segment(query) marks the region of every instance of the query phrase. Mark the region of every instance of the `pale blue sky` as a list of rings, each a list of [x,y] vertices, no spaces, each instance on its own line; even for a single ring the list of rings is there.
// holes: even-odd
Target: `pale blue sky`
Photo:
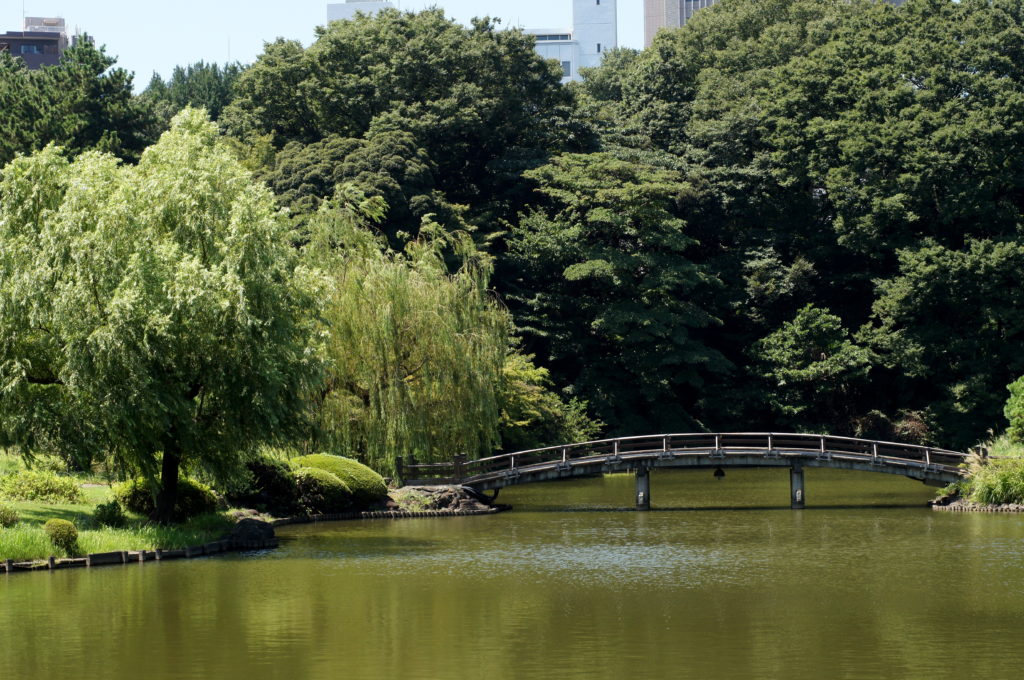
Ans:
[[[141,0],[24,0],[24,11],[29,16],[64,16],[68,24],[92,35],[118,58],[118,64],[136,73],[136,88],[144,87],[154,70],[166,77],[175,65],[192,63],[201,60],[223,62],[229,59],[249,63],[260,53],[264,42],[280,36],[310,44],[314,27],[325,23],[327,2],[320,0],[173,0],[164,2]],[[520,25],[527,28],[567,28],[571,22],[571,0],[401,0],[402,10],[416,10],[436,5],[456,20],[466,23],[474,16],[487,15],[503,18],[503,25]],[[619,0],[619,41],[622,46],[641,48],[643,39],[643,0]],[[0,0],[0,32],[22,29],[22,0]]]

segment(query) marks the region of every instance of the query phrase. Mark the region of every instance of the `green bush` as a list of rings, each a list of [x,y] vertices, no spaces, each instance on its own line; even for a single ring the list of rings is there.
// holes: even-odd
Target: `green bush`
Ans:
[[[307,514],[315,514],[340,512],[350,508],[353,502],[351,491],[343,481],[333,474],[324,470],[315,468],[299,468],[294,474],[298,491],[300,510]]]
[[[263,456],[246,464],[249,481],[241,490],[234,492],[228,496],[229,501],[237,506],[259,509],[280,517],[290,515],[296,511],[299,496],[295,478],[290,467],[284,462],[274,458]]]
[[[990,460],[987,465],[972,467],[972,475],[966,482],[966,490],[969,500],[977,503],[996,504],[1024,503],[1024,459],[1003,459],[999,460]]]
[[[8,528],[17,524],[20,519],[16,510],[6,505],[0,505],[0,528]]]
[[[365,507],[384,500],[387,496],[387,487],[382,477],[370,468],[357,461],[340,456],[325,454],[314,454],[299,457],[293,460],[293,464],[303,467],[324,470],[334,475],[346,484],[351,491],[354,503],[359,507]]]
[[[1010,396],[1005,406],[1004,413],[1010,424],[1007,434],[1012,441],[1019,444],[1024,444],[1024,375],[1013,383],[1008,386]]]
[[[183,477],[179,479],[174,514],[175,521],[182,522],[199,515],[215,512],[218,504],[217,497],[209,487],[194,480]],[[114,498],[127,510],[147,516],[151,516],[155,508],[155,499],[149,483],[143,478],[138,478],[114,486],[113,491]]]
[[[78,549],[78,531],[74,524],[69,521],[60,519],[50,519],[44,525],[44,530],[47,535],[54,546],[69,555],[73,555],[77,553]]]
[[[99,525],[115,528],[123,527],[127,522],[127,518],[121,505],[117,500],[111,500],[108,502],[97,505],[93,513],[93,518]]]
[[[74,504],[83,502],[84,498],[82,490],[74,479],[60,476],[50,471],[40,470],[22,470],[16,473],[0,478],[0,496],[11,500],[26,501],[36,501],[55,504],[64,503]]]

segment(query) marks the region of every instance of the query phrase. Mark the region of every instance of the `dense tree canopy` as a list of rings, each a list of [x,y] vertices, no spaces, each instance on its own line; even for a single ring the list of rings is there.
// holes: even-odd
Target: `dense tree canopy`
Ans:
[[[0,51],[0,167],[11,160],[16,154],[36,152],[52,142],[73,154],[92,148],[106,151],[127,159],[136,159],[147,143],[151,120],[146,108],[132,97],[132,75],[114,66],[115,60],[85,38],[64,52],[60,65],[36,70],[28,70],[23,62],[6,51]]]
[[[8,441],[26,450],[70,450],[86,457],[107,452],[122,469],[137,469],[160,486],[155,519],[170,521],[181,465],[204,469],[215,477],[231,470],[241,454],[260,441],[286,436],[300,424],[306,392],[317,374],[310,312],[317,310],[316,280],[299,265],[269,191],[256,185],[220,142],[214,126],[197,110],[185,110],[159,142],[144,153],[137,167],[122,165],[111,155],[91,151],[70,162],[54,146],[14,161],[3,170],[0,199],[0,430]]]
[[[532,38],[517,31],[499,30],[494,21],[481,18],[467,30],[436,9],[413,14],[390,10],[319,28],[316,41],[306,50],[296,42],[281,40],[268,44],[262,56],[236,81],[236,98],[224,113],[224,126],[240,139],[269,134],[282,153],[269,180],[290,188],[304,185],[300,177],[321,166],[327,170],[321,177],[356,181],[364,191],[387,198],[391,214],[386,216],[385,231],[415,230],[417,224],[405,221],[447,204],[472,206],[482,226],[495,230],[491,217],[504,214],[527,194],[518,178],[520,170],[543,162],[551,150],[574,149],[593,142],[591,130],[574,116],[572,95],[560,83],[560,69],[535,55]],[[333,182],[305,185],[301,193],[328,199]],[[451,212],[436,219],[454,229]],[[330,167],[344,164],[346,171]],[[368,173],[365,184],[359,174]]]
[[[898,7],[871,0],[721,0],[678,30],[662,31],[648,50],[612,50],[582,83],[562,86],[559,65],[538,58],[531,37],[483,18],[464,28],[435,10],[362,16],[321,28],[313,45],[275,40],[250,68],[195,64],[131,97],[131,78],[90,45],[70,49],[62,66],[33,72],[0,54],[0,162],[61,144],[9,166],[4,175],[4,259],[5,436],[30,448],[78,441],[84,449],[136,451],[104,432],[114,421],[83,417],[109,386],[103,381],[87,388],[64,363],[82,355],[99,372],[85,327],[105,321],[98,311],[56,323],[47,313],[71,289],[87,311],[135,290],[109,272],[161,255],[180,209],[217,231],[250,223],[272,235],[286,322],[295,326],[295,256],[327,274],[326,312],[306,341],[324,342],[327,382],[310,391],[320,427],[302,436],[386,466],[403,453],[432,457],[547,444],[596,434],[588,407],[617,435],[660,429],[818,429],[967,447],[1010,419],[1019,433],[1024,311],[1024,8],[1018,0],[909,0]],[[186,104],[206,106],[219,122],[221,138],[192,114],[134,168],[88,151],[110,151],[133,163],[166,116]],[[145,352],[178,327],[144,315],[121,341],[154,366],[165,366]],[[186,412],[174,372],[141,386],[169,412]],[[177,246],[201,272],[222,266],[197,239]],[[91,251],[76,240],[111,234],[115,221],[126,234]],[[207,286],[188,304],[224,299],[208,275],[195,274]],[[175,144],[193,145],[197,167],[167,154]],[[242,332],[219,316],[215,332],[228,345]],[[93,301],[78,271],[99,267]],[[183,345],[173,347],[184,366],[206,366]],[[149,433],[173,431],[167,419],[146,421]],[[241,163],[274,194],[254,188]],[[159,441],[136,464],[151,467]],[[171,303],[147,288],[154,309]],[[206,157],[224,165],[216,179]],[[132,381],[149,374],[132,364]]]

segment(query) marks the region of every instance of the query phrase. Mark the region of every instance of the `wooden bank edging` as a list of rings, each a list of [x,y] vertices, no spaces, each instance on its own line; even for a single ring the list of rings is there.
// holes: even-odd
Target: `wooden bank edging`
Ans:
[[[160,549],[136,551],[119,551],[92,554],[79,558],[56,558],[52,555],[45,560],[22,561],[0,560],[0,573],[10,573],[131,564],[179,559],[188,559],[237,551],[271,549],[279,547],[279,540],[275,537],[269,539],[254,541],[227,539],[181,549],[169,550]],[[482,510],[431,510],[415,512],[409,511],[372,511],[326,514],[278,519],[268,523],[275,527],[296,524],[367,519],[403,519],[476,516],[495,514],[507,508],[494,507]]]
[[[91,554],[81,558],[56,558],[52,555],[44,561],[27,561],[17,562],[8,559],[0,563],[0,573],[11,573],[29,571],[45,571],[62,569],[119,565],[193,558],[230,552],[259,549],[269,549],[278,547],[278,540],[274,538],[256,541],[245,541],[233,539],[227,539],[181,549],[169,550],[160,549],[135,551],[119,551]]]

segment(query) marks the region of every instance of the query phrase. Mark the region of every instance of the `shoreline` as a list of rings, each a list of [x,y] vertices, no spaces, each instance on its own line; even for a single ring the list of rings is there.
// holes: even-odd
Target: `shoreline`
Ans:
[[[512,509],[507,504],[463,509],[451,508],[415,510],[391,510],[359,511],[278,518],[265,521],[247,517],[239,521],[233,534],[219,540],[200,545],[171,550],[129,550],[90,554],[83,557],[61,558],[50,556],[46,559],[17,561],[9,559],[0,559],[0,574],[135,564],[143,564],[147,562],[195,558],[235,552],[274,549],[279,547],[279,540],[274,531],[275,527],[294,525],[363,520],[385,520],[483,516],[496,514]]]

